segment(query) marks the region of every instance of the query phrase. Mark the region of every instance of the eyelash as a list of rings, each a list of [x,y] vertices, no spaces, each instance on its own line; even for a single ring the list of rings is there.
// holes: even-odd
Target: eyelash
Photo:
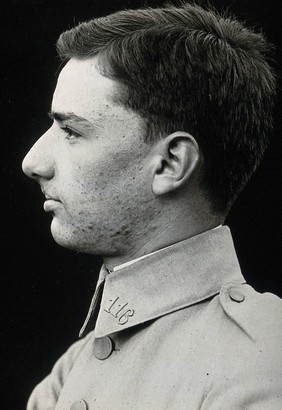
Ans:
[[[68,128],[70,127],[65,126],[60,128],[67,134],[67,137],[65,138],[69,139],[76,138],[80,138],[81,136],[80,134],[72,129]]]

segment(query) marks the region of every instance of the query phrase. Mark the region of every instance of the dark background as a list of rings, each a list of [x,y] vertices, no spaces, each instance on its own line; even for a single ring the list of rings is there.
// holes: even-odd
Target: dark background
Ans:
[[[1,137],[3,158],[1,162],[1,183],[3,229],[2,248],[2,289],[1,357],[3,374],[1,384],[1,408],[24,409],[27,398],[34,385],[49,372],[53,363],[76,338],[85,316],[94,288],[100,264],[99,258],[67,251],[54,243],[49,232],[50,217],[42,211],[43,198],[37,185],[26,178],[21,171],[21,161],[31,145],[50,125],[46,114],[49,110],[59,64],[55,53],[54,44],[60,33],[81,21],[106,14],[124,8],[136,8],[145,4],[151,6],[162,5],[164,1],[114,0],[71,1],[47,0],[5,0],[0,3],[3,25],[1,66],[4,70],[2,90],[1,117],[5,121]],[[281,95],[280,91],[275,117],[276,121],[272,144],[262,164],[235,205],[227,221],[232,230],[237,251],[245,277],[259,292],[270,291],[282,296],[281,263],[281,137]],[[212,2],[220,11],[227,8],[241,19],[258,29],[262,27],[269,40],[277,46],[274,54],[276,71],[281,70],[281,2],[268,0],[216,0]],[[206,0],[197,2],[206,5]]]

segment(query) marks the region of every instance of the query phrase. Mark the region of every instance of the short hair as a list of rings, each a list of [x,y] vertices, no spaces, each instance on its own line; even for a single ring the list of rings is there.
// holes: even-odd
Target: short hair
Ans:
[[[232,17],[220,14],[213,9],[205,9],[196,5],[184,4],[178,7],[170,6],[120,11],[110,15],[85,22],[61,34],[57,42],[57,51],[62,60],[73,58],[83,59],[98,56],[99,70],[103,75],[116,80],[123,86],[119,97],[120,103],[140,114],[145,122],[146,129],[145,138],[148,142],[157,140],[175,131],[187,131],[196,139],[204,160],[201,185],[210,200],[213,211],[217,213],[226,213],[258,165],[267,147],[272,126],[272,115],[275,93],[275,77],[268,61],[268,53],[271,47],[262,34],[254,31]]]

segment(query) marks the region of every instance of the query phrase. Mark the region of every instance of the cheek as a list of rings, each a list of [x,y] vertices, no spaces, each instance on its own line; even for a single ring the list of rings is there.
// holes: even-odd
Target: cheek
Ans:
[[[59,182],[66,208],[73,214],[79,213],[81,217],[86,215],[98,213],[103,214],[109,219],[118,213],[123,214],[135,207],[148,195],[147,188],[148,182],[145,177],[145,173],[142,167],[142,156],[132,152],[124,151],[116,147],[115,151],[111,146],[106,146],[98,151],[96,146],[95,154],[89,155],[92,151],[86,149],[78,155],[74,152],[68,158],[68,163],[61,167],[62,173],[59,173]]]
[[[107,167],[100,166],[100,164],[88,166],[76,166],[70,171],[65,173],[63,178],[60,179],[60,185],[62,193],[62,199],[67,210],[77,217],[82,218],[91,214],[101,213],[109,208],[114,198],[120,200],[117,198],[118,188],[118,181],[122,179],[115,173],[111,173]]]
[[[130,166],[129,161],[115,155],[104,160],[101,155],[101,157],[88,161],[82,159],[78,162],[84,165],[74,165],[69,181],[69,186],[73,185],[79,190],[79,194],[88,197],[92,195],[100,195],[109,193],[109,191],[118,192],[128,179],[132,179],[131,175],[133,171]]]

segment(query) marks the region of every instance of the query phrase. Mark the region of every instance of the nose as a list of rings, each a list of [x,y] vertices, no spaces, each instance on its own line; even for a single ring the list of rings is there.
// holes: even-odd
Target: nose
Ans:
[[[32,147],[25,157],[22,163],[22,167],[23,171],[27,176],[36,180],[45,179],[51,179],[54,174],[54,160],[52,156],[52,150],[50,146],[50,141],[48,144],[48,130],[44,135],[40,137]]]

